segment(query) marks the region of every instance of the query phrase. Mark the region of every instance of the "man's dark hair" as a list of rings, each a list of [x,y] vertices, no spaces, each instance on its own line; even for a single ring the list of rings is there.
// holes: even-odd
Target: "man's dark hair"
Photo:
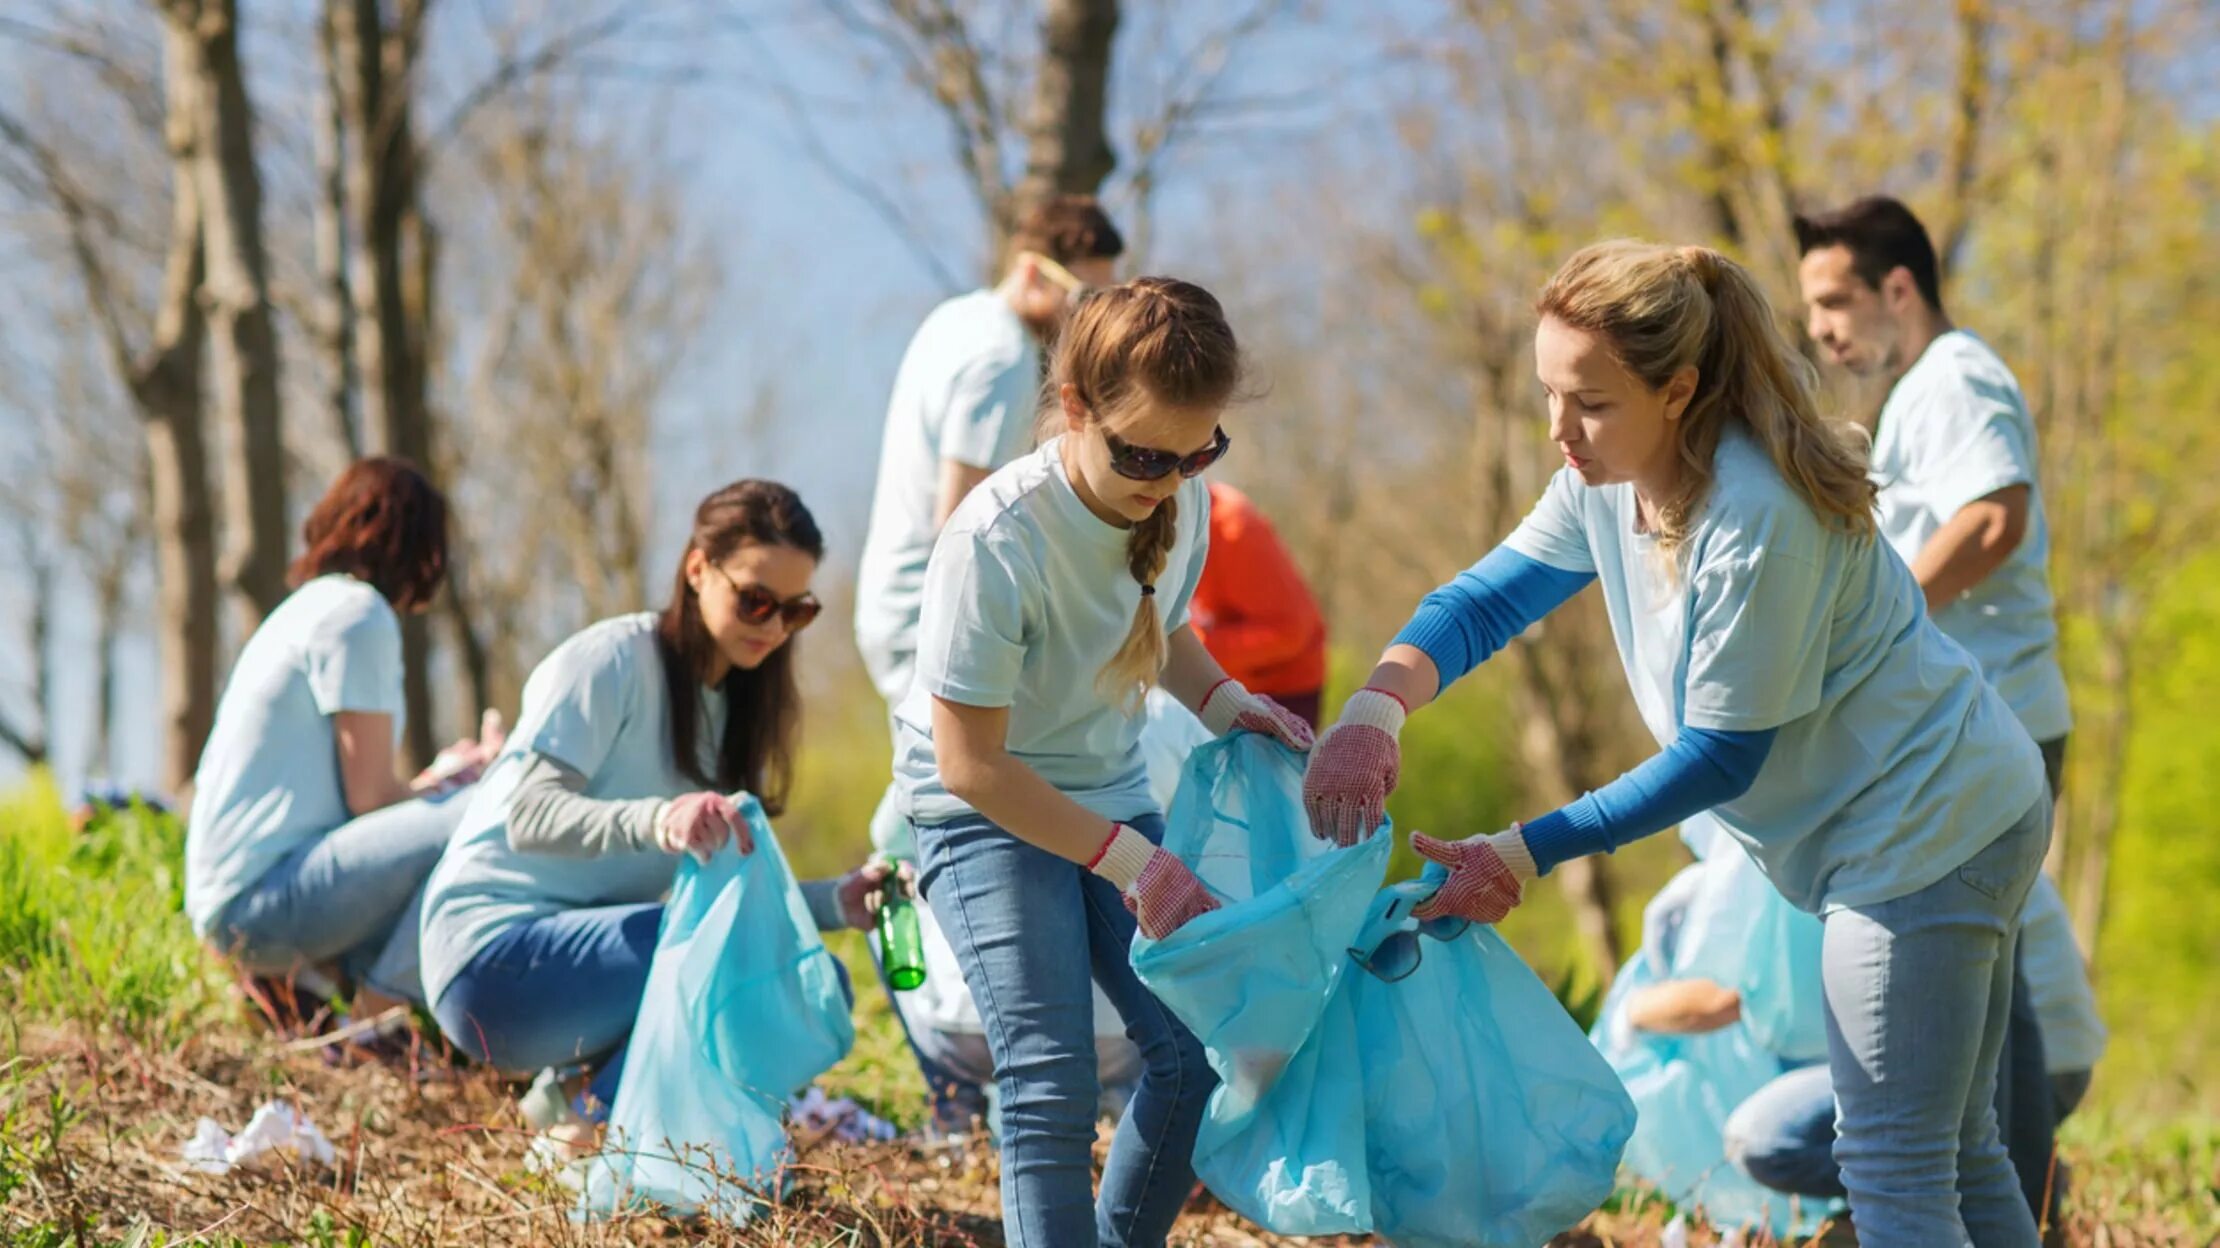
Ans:
[[[1096,199],[1092,195],[1056,194],[1039,201],[1023,214],[1011,235],[1010,252],[1033,252],[1065,265],[1081,260],[1117,258],[1124,250],[1124,240]]]
[[[1851,253],[1853,269],[1867,285],[1877,289],[1888,273],[1900,266],[1909,272],[1925,301],[1938,313],[1942,311],[1938,258],[1928,234],[1917,217],[1901,202],[1888,196],[1867,196],[1836,210],[1794,217],[1793,225],[1801,255],[1839,244]]]

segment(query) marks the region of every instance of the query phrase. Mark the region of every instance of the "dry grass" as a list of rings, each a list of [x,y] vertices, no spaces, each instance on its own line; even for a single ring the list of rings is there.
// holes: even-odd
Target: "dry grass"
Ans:
[[[517,1116],[511,1088],[483,1072],[456,1069],[430,1057],[410,1071],[369,1064],[338,1068],[237,1028],[189,1038],[170,1051],[155,1051],[74,1026],[23,1033],[0,1068],[0,1223],[12,1242],[31,1244],[294,1243],[328,1246],[517,1243],[578,1246],[696,1243],[717,1245],[1000,1246],[996,1165],[990,1149],[923,1150],[905,1145],[814,1147],[803,1153],[790,1198],[746,1228],[641,1216],[588,1224],[572,1218],[573,1197],[523,1165],[529,1133]],[[203,1113],[235,1128],[271,1097],[291,1100],[328,1134],[341,1156],[335,1172],[282,1167],[215,1177],[186,1172],[176,1151]],[[2201,1243],[2169,1210],[2180,1198],[2171,1179],[2149,1176],[2105,1191],[2100,1204],[2075,1209],[2061,1242],[2110,1248]],[[1197,1197],[1172,1241],[1187,1248],[1242,1248],[1296,1242],[1262,1234],[1205,1197]],[[1669,1209],[1637,1200],[1633,1209],[1599,1214],[1560,1245],[1657,1245]],[[1690,1243],[1717,1242],[1700,1230]],[[2208,1195],[2220,1175],[2206,1174]]]

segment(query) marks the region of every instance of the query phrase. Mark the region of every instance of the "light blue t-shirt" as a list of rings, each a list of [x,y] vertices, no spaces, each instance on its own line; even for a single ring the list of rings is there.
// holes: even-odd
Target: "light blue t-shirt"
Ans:
[[[940,823],[974,812],[941,785],[931,735],[933,697],[964,705],[1011,708],[1006,748],[1064,794],[1109,820],[1128,820],[1155,810],[1139,745],[1144,716],[1107,704],[1094,685],[1098,671],[1122,646],[1138,607],[1141,588],[1126,567],[1127,532],[1096,517],[1076,495],[1061,463],[1059,437],[993,474],[960,503],[932,554],[924,594],[915,682],[896,710],[895,776],[901,811],[912,823]],[[1179,486],[1175,540],[1157,584],[1157,604],[1168,633],[1186,625],[1188,607],[1206,555],[1210,500],[1199,476]]]
[[[335,574],[316,578],[298,588],[265,618],[241,649],[196,771],[187,834],[185,907],[196,934],[205,939],[216,929],[223,910],[281,860],[350,821],[331,716],[343,711],[390,714],[397,746],[405,721],[401,632],[396,611],[375,588],[350,576]]]
[[[656,615],[640,613],[603,620],[568,639],[535,669],[524,688],[519,719],[502,756],[481,782],[447,850],[429,880],[423,912],[422,961],[426,999],[436,1003],[446,986],[490,940],[511,926],[575,908],[656,901],[671,887],[679,859],[658,849],[581,857],[515,851],[507,837],[509,805],[527,754],[541,755],[588,777],[583,796],[601,800],[674,798],[702,787],[676,767],[663,669],[655,641]],[[697,743],[706,770],[722,737],[725,709],[722,691],[704,690]]]
[[[901,362],[888,406],[870,521],[858,569],[855,626],[859,649],[883,697],[893,704],[907,691],[928,559],[935,541],[941,464],[950,459],[981,469],[998,469],[1031,447],[1040,383],[1037,343],[1005,299],[991,290],[979,290],[939,304],[916,332]]]
[[[1832,531],[1784,482],[1766,454],[1739,428],[1720,439],[1710,495],[1673,567],[1638,527],[1633,486],[1590,487],[1562,469],[1506,545],[1554,568],[1597,574],[1620,655],[1645,723],[1662,746],[1682,726],[1727,731],[1779,729],[1767,760],[1747,792],[1713,811],[1793,904],[1814,912],[1887,900],[1917,891],[1964,863],[2027,812],[2045,790],[2040,754],[1965,651],[1931,625],[1910,570],[1886,544]]]
[[[2013,484],[2030,487],[2029,514],[2024,538],[2003,564],[1966,593],[1933,612],[1935,624],[1969,651],[2032,736],[2044,742],[2066,735],[2071,726],[2067,688],[2057,657],[2058,633],[2048,576],[2049,536],[2038,476],[2037,433],[2010,367],[1985,343],[1967,331],[1955,330],[1937,337],[1892,389],[1880,414],[1871,466],[1881,488],[1880,513],[1883,535],[1909,564],[1939,528],[1967,505]]]

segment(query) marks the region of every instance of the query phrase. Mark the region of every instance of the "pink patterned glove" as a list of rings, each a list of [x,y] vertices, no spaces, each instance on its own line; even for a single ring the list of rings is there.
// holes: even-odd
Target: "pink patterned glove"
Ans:
[[[1216,684],[1205,697],[1198,711],[1199,718],[1215,736],[1225,736],[1237,730],[1268,734],[1297,752],[1306,752],[1313,746],[1314,734],[1309,724],[1270,698],[1252,693],[1237,681],[1229,677]]]
[[[656,818],[656,843],[665,853],[691,853],[698,861],[706,864],[713,853],[722,847],[728,836],[735,839],[742,855],[753,853],[752,835],[731,801],[724,794],[702,791],[686,794],[665,804]]]
[[[1303,784],[1304,802],[1314,835],[1342,846],[1354,845],[1371,834],[1385,819],[1384,803],[1399,779],[1398,735],[1407,713],[1401,700],[1383,691],[1367,688],[1350,697],[1338,720],[1319,738],[1311,753]]]
[[[1115,825],[1088,869],[1118,886],[1125,906],[1136,918],[1141,932],[1152,939],[1164,938],[1197,916],[1219,908],[1220,904],[1180,859],[1160,849],[1139,832],[1121,823]]]
[[[1450,869],[1450,879],[1430,898],[1411,912],[1419,920],[1450,916],[1485,924],[1497,923],[1522,900],[1524,883],[1538,876],[1518,826],[1502,833],[1478,836],[1448,843],[1414,831],[1410,846],[1420,856]]]

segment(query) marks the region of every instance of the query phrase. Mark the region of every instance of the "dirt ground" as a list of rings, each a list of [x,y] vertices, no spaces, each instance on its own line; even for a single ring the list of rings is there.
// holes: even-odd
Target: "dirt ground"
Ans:
[[[263,1037],[227,1035],[190,1040],[172,1053],[151,1053],[80,1032],[28,1032],[17,1038],[16,1057],[0,1066],[0,1197],[0,1223],[18,1233],[46,1227],[48,1243],[147,1243],[142,1227],[196,1242],[303,1243],[317,1246],[506,1244],[593,1245],[637,1244],[951,1246],[999,1247],[997,1173],[991,1148],[929,1149],[905,1145],[814,1145],[803,1151],[790,1198],[745,1228],[644,1216],[588,1223],[572,1217],[574,1196],[524,1165],[530,1135],[515,1108],[515,1089],[485,1073],[458,1069],[426,1056],[409,1065],[335,1064]],[[263,1100],[289,1099],[325,1132],[340,1156],[334,1172],[281,1166],[215,1177],[186,1171],[178,1152],[203,1114],[236,1131]],[[1264,1234],[1199,1193],[1172,1238],[1181,1248],[1238,1248],[1296,1243],[1354,1245],[1372,1240],[1300,1241]],[[1554,1242],[1563,1248],[1660,1245],[1665,1214],[1654,1209],[1598,1216]],[[2171,1242],[2113,1228],[2072,1228],[2066,1242],[2118,1245]],[[1686,1241],[1699,1247],[1717,1240],[1699,1228]]]

